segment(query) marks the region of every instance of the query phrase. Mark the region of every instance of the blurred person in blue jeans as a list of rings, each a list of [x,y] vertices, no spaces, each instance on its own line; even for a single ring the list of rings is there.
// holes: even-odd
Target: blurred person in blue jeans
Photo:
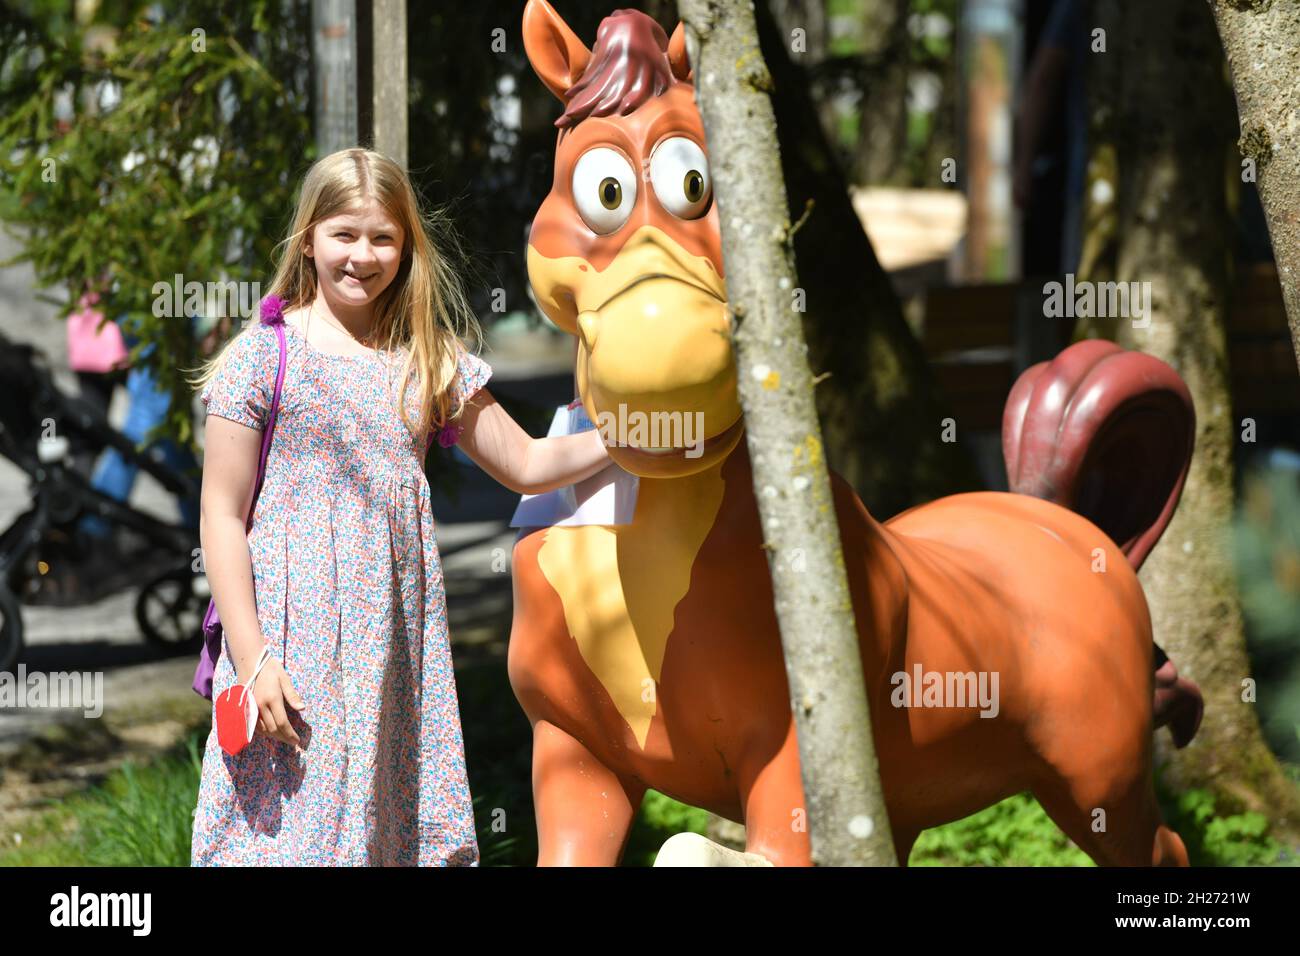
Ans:
[[[170,407],[171,395],[158,388],[156,375],[148,366],[137,363],[128,370],[125,387],[130,401],[122,434],[139,447],[153,428],[165,420]],[[102,454],[90,483],[94,489],[120,502],[128,502],[140,467],[123,457],[116,449],[110,448]],[[168,438],[153,442],[144,452],[174,471],[181,473],[197,468],[196,458],[190,450]],[[111,525],[96,515],[85,515],[78,527],[91,540],[87,543],[94,548],[111,540]],[[181,525],[197,532],[199,524],[199,497],[178,498]],[[195,316],[191,320],[196,336],[208,336],[213,323]],[[139,339],[127,335],[127,348],[133,348]],[[142,350],[141,357],[147,356],[155,347],[151,343]],[[125,315],[116,320],[121,326]]]

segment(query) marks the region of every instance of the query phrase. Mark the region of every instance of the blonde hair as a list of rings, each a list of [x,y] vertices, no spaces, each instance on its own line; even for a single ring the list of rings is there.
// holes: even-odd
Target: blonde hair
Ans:
[[[281,297],[286,312],[310,305],[317,296],[317,279],[314,261],[303,254],[307,237],[320,221],[348,212],[374,198],[402,228],[404,235],[401,260],[396,276],[375,300],[372,330],[385,349],[405,348],[408,354],[401,368],[398,398],[400,419],[423,442],[433,427],[441,427],[460,417],[463,408],[451,409],[449,394],[457,369],[457,339],[471,339],[477,350],[483,335],[454,262],[464,262],[461,244],[445,211],[437,208],[423,214],[414,188],[400,166],[376,151],[353,147],[327,155],[313,164],[302,184],[289,235],[276,246],[283,249],[270,287],[263,295]],[[217,356],[202,366],[192,383],[199,389],[207,385],[222,367],[235,336]],[[413,423],[407,414],[406,397],[412,376],[418,372],[420,419]],[[239,335],[255,330],[259,323],[253,319]]]

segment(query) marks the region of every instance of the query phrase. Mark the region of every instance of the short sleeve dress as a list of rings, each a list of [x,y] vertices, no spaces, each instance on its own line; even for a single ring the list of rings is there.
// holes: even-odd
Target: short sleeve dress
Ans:
[[[307,706],[301,715],[288,711],[306,750],[259,735],[234,758],[221,751],[214,726],[207,740],[192,838],[192,865],[477,865],[479,857],[450,648],[443,578],[428,484],[423,472],[424,447],[401,421],[397,401],[402,356],[377,352],[356,356],[331,355],[318,350],[286,324],[287,365],[266,473],[248,537],[260,629]],[[261,430],[267,417],[279,356],[275,328],[261,323],[237,337],[219,374],[202,393],[207,412]],[[460,403],[478,391],[491,375],[490,366],[460,346],[452,400]],[[213,675],[214,699],[237,682],[226,645]],[[411,419],[418,420],[418,381],[412,380],[406,396]]]

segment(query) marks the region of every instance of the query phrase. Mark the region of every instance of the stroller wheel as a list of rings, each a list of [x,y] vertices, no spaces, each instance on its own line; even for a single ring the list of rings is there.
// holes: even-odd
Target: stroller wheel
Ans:
[[[20,606],[18,600],[6,586],[0,584],[0,671],[13,671],[23,648],[23,625]]]
[[[202,621],[207,599],[196,590],[194,574],[187,564],[154,578],[141,588],[134,608],[138,626],[148,640],[168,647],[199,646],[202,636]]]

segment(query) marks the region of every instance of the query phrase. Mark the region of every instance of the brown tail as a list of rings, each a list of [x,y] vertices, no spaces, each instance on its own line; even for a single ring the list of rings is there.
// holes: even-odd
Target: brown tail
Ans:
[[[1124,349],[1106,340],[1087,340],[1069,347],[1050,362],[1039,363],[1023,373],[1012,389],[1003,415],[1002,440],[1010,490],[1058,503],[1091,520],[1119,544],[1135,571],[1141,566],[1172,518],[1184,485],[1194,445],[1195,413],[1188,387],[1171,367],[1150,355]],[[1194,682],[1178,676],[1175,666],[1156,646],[1155,726],[1169,725],[1176,747],[1187,746],[1199,726],[1203,709],[1202,695]]]

